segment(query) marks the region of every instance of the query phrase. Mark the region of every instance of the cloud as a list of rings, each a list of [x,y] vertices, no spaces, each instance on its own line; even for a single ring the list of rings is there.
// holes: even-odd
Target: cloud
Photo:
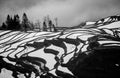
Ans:
[[[48,0],[0,0],[0,3],[1,7],[15,8],[16,7],[20,9],[21,8],[30,8],[31,6],[35,6],[37,4],[42,4],[40,3],[44,2]]]
[[[45,2],[48,0],[0,0],[0,23],[4,21],[7,15],[8,14],[13,15],[14,14],[18,14],[16,13],[20,14],[24,12],[28,9],[30,9],[32,7],[38,5],[36,4],[43,5],[41,4]]]
[[[98,20],[98,19],[112,15],[114,15],[120,13],[119,9],[120,5],[118,4],[120,1],[116,0],[112,1],[114,0],[73,0],[75,1],[71,0],[68,0],[64,1],[60,1],[62,2],[54,1],[50,1],[46,2],[43,6],[39,5],[36,6],[31,8],[32,9],[28,10],[28,14],[32,15],[31,18],[33,18],[38,19],[42,17],[40,16],[44,16],[48,14],[53,17],[58,17],[59,22],[58,20],[60,26],[72,26],[77,25],[81,22],[86,21],[91,21]]]
[[[28,15],[31,21],[35,21],[39,19],[42,20],[44,16],[48,15],[49,14],[51,18],[56,17],[58,17],[58,22],[60,26],[72,26],[77,25],[81,22],[86,21],[93,21],[103,17],[108,17],[106,16],[114,15],[120,13],[120,4],[119,6],[120,0],[0,0],[0,19],[2,19],[3,20],[6,16],[8,14],[13,14],[17,13],[22,15],[23,12],[26,12]]]

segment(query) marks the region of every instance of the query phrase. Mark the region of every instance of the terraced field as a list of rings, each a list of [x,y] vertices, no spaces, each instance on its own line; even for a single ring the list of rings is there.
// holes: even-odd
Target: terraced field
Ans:
[[[119,22],[115,22],[113,23],[107,24],[106,28],[105,25],[100,27],[100,26],[96,28],[82,28],[70,29],[58,32],[26,32],[28,33],[17,31],[9,31],[11,30],[5,31],[0,30],[0,70],[2,74],[0,76],[3,78],[8,78],[5,74],[2,73],[5,71],[9,71],[11,72],[9,78],[59,78],[102,78],[106,77],[106,78],[114,76],[114,78],[118,77],[119,76],[120,66],[119,68],[120,60],[120,33],[119,24],[117,28],[115,24]],[[108,27],[112,25],[114,27]]]

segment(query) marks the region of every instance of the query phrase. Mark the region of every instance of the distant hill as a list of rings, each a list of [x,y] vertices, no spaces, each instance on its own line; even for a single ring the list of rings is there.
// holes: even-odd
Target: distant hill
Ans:
[[[100,20],[93,21],[83,22],[76,26],[66,27],[57,27],[55,28],[59,31],[62,31],[67,29],[71,29],[82,28],[110,28],[108,27],[112,28],[115,27],[115,28],[119,27],[120,23],[119,20],[120,22],[120,15],[116,15],[112,16],[109,16],[104,18],[98,19]]]
[[[86,22],[86,25],[81,28],[95,28],[103,26],[105,27],[107,25],[108,28],[108,25],[112,24],[112,26],[115,24],[118,24],[119,20],[120,22],[120,15],[113,15],[115,16],[110,16],[100,19],[96,21],[90,22]],[[116,23],[116,22],[117,22],[117,23]]]

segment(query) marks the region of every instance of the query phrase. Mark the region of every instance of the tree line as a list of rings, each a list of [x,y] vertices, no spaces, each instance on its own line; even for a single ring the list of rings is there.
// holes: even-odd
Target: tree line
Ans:
[[[26,31],[24,32],[31,31],[35,31],[36,27],[38,27],[39,31],[50,31],[53,32],[51,31],[56,32],[57,30],[55,26],[57,25],[56,23],[56,25],[52,23],[54,22],[48,17],[44,17],[44,21],[43,21],[41,26],[41,22],[37,21],[37,23],[34,23],[30,22],[28,18],[26,13],[23,13],[22,20],[20,20],[20,18],[18,14],[14,15],[13,17],[8,14],[5,22],[3,22],[0,28],[0,30],[6,30],[21,31]]]

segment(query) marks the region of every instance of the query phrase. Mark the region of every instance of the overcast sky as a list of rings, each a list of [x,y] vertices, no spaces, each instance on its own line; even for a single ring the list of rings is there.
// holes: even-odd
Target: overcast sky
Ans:
[[[28,17],[30,20],[31,21],[41,20],[42,22],[43,17],[49,14],[52,19],[56,17],[58,17],[58,22],[60,26],[71,26],[76,25],[83,21],[87,21],[89,20],[91,21],[96,20],[100,18],[105,17],[112,15],[120,14],[120,0],[0,0],[0,22],[1,24],[4,20],[5,21],[7,14],[13,15],[14,14],[20,14],[18,15],[22,16],[22,13],[25,12],[27,13]]]

